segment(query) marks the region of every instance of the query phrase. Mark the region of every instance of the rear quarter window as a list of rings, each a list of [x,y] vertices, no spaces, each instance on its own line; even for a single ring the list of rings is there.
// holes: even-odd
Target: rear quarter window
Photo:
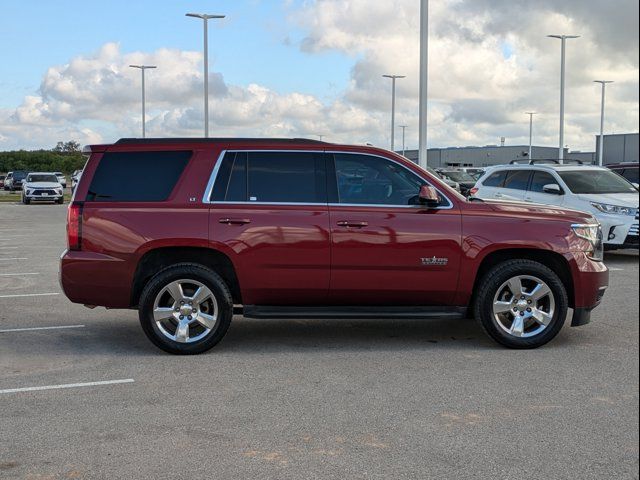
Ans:
[[[108,152],[104,154],[97,168],[88,191],[86,201],[125,202],[157,202],[167,200],[192,155],[192,151],[155,151],[153,152]]]
[[[488,187],[501,187],[504,183],[506,177],[507,171],[500,171],[492,174],[485,180],[482,183],[483,186]]]

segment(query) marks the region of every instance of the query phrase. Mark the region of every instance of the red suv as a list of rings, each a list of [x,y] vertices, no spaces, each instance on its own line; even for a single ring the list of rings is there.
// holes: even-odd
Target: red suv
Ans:
[[[71,301],[92,306],[138,309],[142,329],[154,344],[171,353],[190,354],[206,351],[223,339],[235,311],[252,318],[462,318],[473,314],[492,338],[510,348],[532,348],[545,344],[560,331],[570,307],[574,309],[572,326],[589,323],[591,310],[599,304],[608,284],[608,270],[602,262],[601,230],[595,219],[586,213],[518,203],[469,201],[438,179],[397,154],[372,147],[339,145],[309,140],[249,139],[123,139],[112,145],[88,146],[90,155],[68,211],[68,247],[61,259],[61,286]]]

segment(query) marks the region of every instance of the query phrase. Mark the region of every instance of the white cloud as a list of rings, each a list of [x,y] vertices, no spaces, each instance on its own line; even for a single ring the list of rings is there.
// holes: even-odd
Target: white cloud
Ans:
[[[511,144],[527,142],[528,124],[524,111],[537,109],[535,131],[537,144],[555,145],[557,141],[559,42],[544,37],[548,33],[579,33],[583,37],[568,43],[567,142],[572,148],[593,149],[599,117],[599,89],[591,80],[602,77],[617,81],[608,89],[607,132],[638,131],[638,39],[637,0],[616,0],[606,8],[594,1],[512,0],[441,0],[431,3],[429,137],[431,146],[444,146],[498,143],[501,135]],[[211,130],[214,135],[263,136],[314,136],[319,133],[334,142],[389,144],[390,82],[380,76],[388,72],[408,76],[398,82],[397,124],[407,124],[408,145],[416,146],[418,117],[418,2],[414,0],[390,0],[382,3],[368,0],[318,0],[301,6],[289,1],[290,22],[307,33],[297,47],[310,56],[325,51],[340,51],[354,60],[350,80],[336,100],[329,103],[302,91],[281,93],[249,81],[244,85],[228,84],[220,72],[210,73]],[[140,130],[140,72],[127,66],[131,64],[158,64],[158,70],[147,71],[147,134],[155,136],[197,136],[202,134],[202,54],[165,48],[152,52],[122,53],[118,44],[108,43],[95,53],[77,56],[64,65],[50,67],[43,77],[39,91],[26,97],[15,110],[0,110],[0,148],[48,147],[59,141],[73,138],[85,143],[114,140],[120,136],[136,136]]]

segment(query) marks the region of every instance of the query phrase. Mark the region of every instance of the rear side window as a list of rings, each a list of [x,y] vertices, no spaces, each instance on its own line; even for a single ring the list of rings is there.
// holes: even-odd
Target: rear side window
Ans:
[[[213,201],[271,203],[327,203],[324,154],[319,153],[303,152],[231,152],[226,154],[220,167],[211,197]]]
[[[531,171],[527,170],[517,170],[509,172],[505,181],[504,188],[510,189],[521,190],[526,190],[528,186]]]
[[[553,184],[558,185],[557,181],[550,173],[539,171],[534,172],[529,190],[533,192],[544,193],[544,186],[546,185]]]
[[[624,177],[629,181],[633,183],[639,183],[639,169],[637,168],[627,168],[622,172],[622,176]]]
[[[153,152],[113,152],[104,154],[96,170],[87,194],[86,201],[128,202],[155,202],[167,200],[192,155],[191,151],[155,151]]]
[[[487,178],[482,184],[483,186],[488,187],[501,187],[504,183],[506,177],[507,171],[500,171],[494,173]]]

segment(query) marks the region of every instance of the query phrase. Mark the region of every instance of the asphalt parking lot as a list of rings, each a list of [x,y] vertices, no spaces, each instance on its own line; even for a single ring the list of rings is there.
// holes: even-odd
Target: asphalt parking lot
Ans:
[[[602,306],[594,312],[590,326],[564,329],[552,343],[535,351],[509,351],[489,341],[474,321],[254,320],[236,318],[222,343],[206,355],[179,358],[161,352],[144,337],[134,311],[91,310],[70,303],[61,292],[57,279],[58,257],[64,247],[66,206],[0,204],[0,478],[137,478],[301,479],[532,478],[638,478],[638,256],[635,252],[606,255],[612,281]],[[85,384],[68,388],[34,390],[30,387]]]

